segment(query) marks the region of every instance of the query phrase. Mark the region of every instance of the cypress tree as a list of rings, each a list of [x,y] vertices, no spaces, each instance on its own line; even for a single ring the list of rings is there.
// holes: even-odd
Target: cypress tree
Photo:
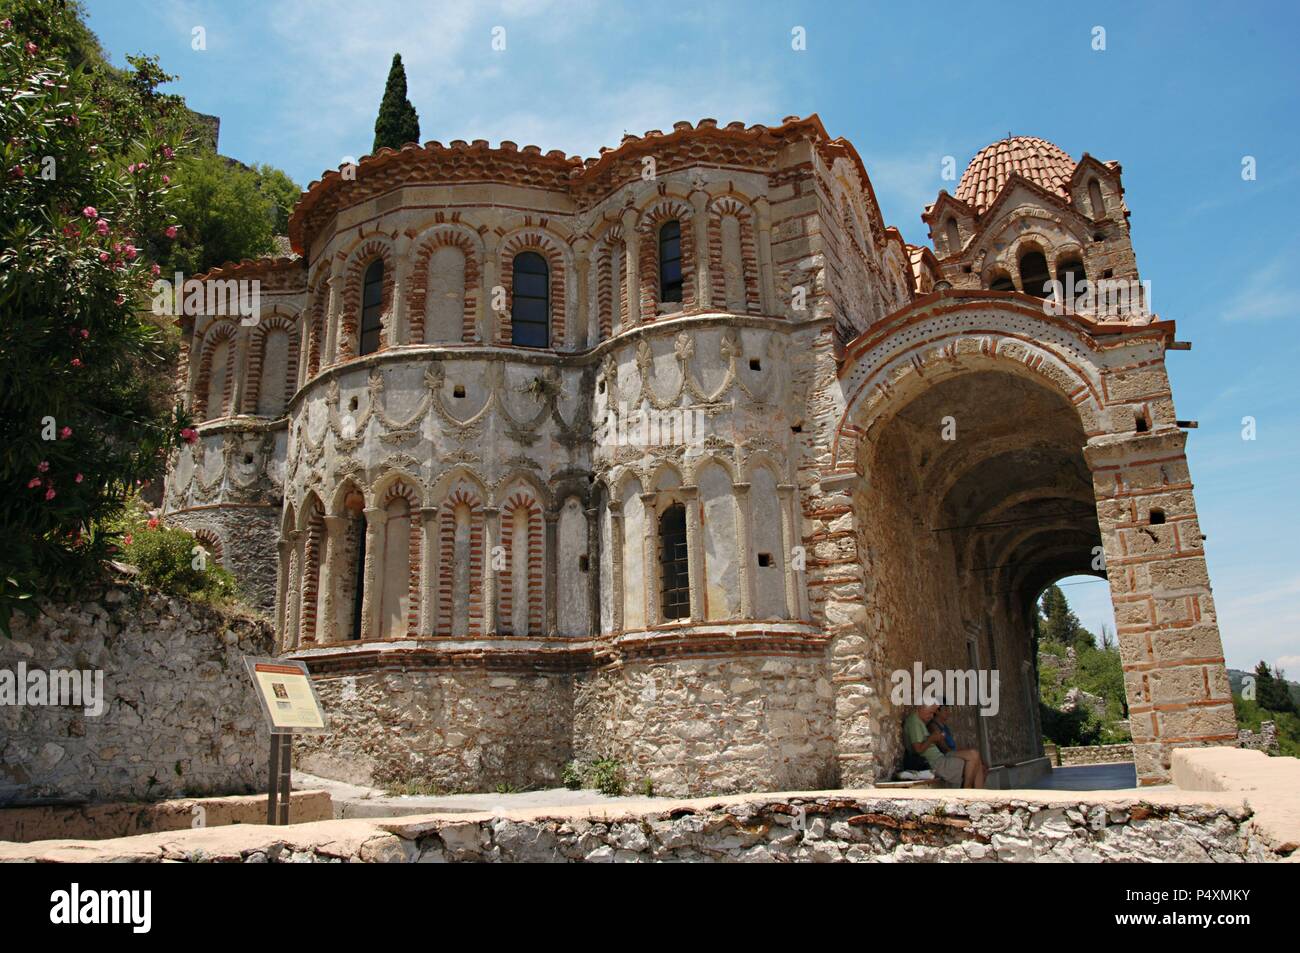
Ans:
[[[418,142],[420,137],[418,114],[407,98],[407,80],[400,54],[394,54],[375,126],[375,135],[372,152],[376,152],[383,147],[398,149],[407,142]]]

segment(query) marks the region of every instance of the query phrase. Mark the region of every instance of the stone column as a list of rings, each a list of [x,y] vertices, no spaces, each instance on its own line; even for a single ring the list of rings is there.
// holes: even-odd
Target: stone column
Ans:
[[[543,551],[544,585],[544,630],[546,638],[555,638],[558,633],[558,529],[559,511],[546,510],[544,514],[544,547]]]
[[[503,315],[493,311],[495,290],[501,283],[499,255],[500,237],[496,232],[490,231],[483,237],[484,249],[483,272],[483,294],[481,295],[479,335],[483,343],[494,345],[498,343],[499,329]]]
[[[280,541],[279,546],[282,563],[286,566],[283,581],[283,591],[277,594],[276,613],[276,624],[279,631],[280,647],[282,652],[292,650],[296,645],[296,628],[299,600],[298,595],[300,591],[300,557],[301,545],[299,532],[293,531]]]
[[[366,549],[363,569],[364,575],[362,601],[361,640],[379,638],[381,634],[381,622],[382,590],[385,575],[384,558],[385,539],[384,528],[388,511],[377,507],[364,509]]]
[[[584,238],[575,242],[573,250],[575,285],[572,295],[576,298],[575,319],[569,328],[570,342],[573,350],[583,350],[590,346],[591,332],[591,314],[590,303],[591,289],[589,281],[590,267],[590,241]]]
[[[695,265],[697,282],[697,291],[696,300],[699,308],[707,311],[711,306],[712,297],[708,226],[708,194],[702,190],[692,192],[690,198],[694,211],[693,217]]]
[[[293,546],[290,538],[282,537],[277,542],[278,564],[277,587],[273,618],[278,646],[283,652],[288,628],[286,618],[286,611],[290,582],[292,576]]]
[[[421,542],[421,557],[419,634],[424,637],[432,637],[435,633],[437,614],[438,583],[437,574],[437,535],[438,507],[420,507],[422,537]]]
[[[774,273],[771,246],[771,221],[770,204],[765,196],[760,196],[753,201],[757,222],[756,235],[760,291],[760,306],[764,315],[776,313],[775,298]]]
[[[622,213],[621,220],[626,256],[625,272],[626,292],[628,303],[628,319],[630,324],[635,325],[641,323],[644,317],[641,311],[641,293],[639,269],[639,235],[637,231],[637,212],[631,208]]]
[[[686,514],[690,597],[690,621],[702,623],[706,618],[705,595],[707,591],[703,555],[702,522],[701,503],[697,486],[682,486],[679,491],[684,500]]]
[[[498,507],[483,507],[484,531],[483,600],[484,637],[496,637],[499,633],[498,602],[498,586],[497,573],[494,565],[496,548],[500,543],[500,512]],[[526,539],[523,545],[526,552]]]
[[[653,492],[639,494],[643,509],[643,554],[646,628],[650,628],[663,621],[660,591],[661,586],[658,538],[658,494]]]
[[[394,244],[394,274],[393,297],[390,311],[387,341],[389,347],[403,346],[410,343],[409,310],[409,298],[412,263],[410,259],[411,238],[403,234]]]
[[[230,356],[232,366],[230,371],[233,381],[229,414],[234,416],[250,412],[244,405],[247,386],[249,351],[250,347],[251,329],[241,326],[235,336]]]
[[[341,320],[343,288],[343,261],[335,257],[330,263],[330,275],[327,281],[328,291],[326,310],[324,317],[325,327],[325,339],[321,361],[322,368],[337,362],[338,340]]]
[[[1235,742],[1236,722],[1189,472],[1184,451],[1186,433],[1170,427],[1151,432],[1093,437],[1083,451],[1092,473],[1107,573],[1115,612],[1139,784],[1168,783],[1173,748]],[[1164,521],[1152,520],[1152,510],[1159,510]]]
[[[795,511],[798,504],[795,484],[778,484],[776,488],[781,512],[784,578],[786,590],[786,603],[787,615],[792,619],[807,619],[801,595],[803,588],[801,584],[802,573],[794,568],[794,548],[802,543],[796,531]]]
[[[750,492],[751,484],[746,482],[732,484],[737,512],[736,530],[737,534],[737,551],[738,583],[741,597],[740,618],[748,620],[755,618],[755,566],[757,558],[753,543],[753,521]]]
[[[323,518],[325,534],[321,544],[324,550],[321,560],[321,568],[318,586],[318,599],[323,594],[323,610],[317,615],[317,642],[330,643],[338,640],[337,623],[337,594],[340,563],[342,556],[344,536],[349,519],[342,515],[328,515]]]
[[[611,626],[613,631],[620,632],[623,628],[623,600],[624,596],[623,575],[623,515],[621,511],[621,501],[610,500],[608,504],[611,529]]]
[[[194,395],[199,363],[202,355],[194,338],[195,320],[193,316],[182,313],[177,317],[181,327],[180,344],[175,385],[178,392],[177,397],[186,409],[192,410],[194,406]]]

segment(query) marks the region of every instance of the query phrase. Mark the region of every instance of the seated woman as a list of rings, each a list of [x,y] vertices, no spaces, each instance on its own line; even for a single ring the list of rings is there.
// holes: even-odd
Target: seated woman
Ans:
[[[967,767],[973,767],[973,783],[963,786],[985,787],[988,771],[980,753],[974,749],[958,749],[947,721],[951,711],[948,705],[939,705],[929,725],[931,729],[937,728],[942,736],[936,743],[941,753],[956,755],[967,763]]]

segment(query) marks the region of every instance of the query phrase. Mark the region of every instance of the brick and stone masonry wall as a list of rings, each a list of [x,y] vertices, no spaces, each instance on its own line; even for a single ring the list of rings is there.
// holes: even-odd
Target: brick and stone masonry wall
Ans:
[[[1064,766],[1098,764],[1121,763],[1133,761],[1134,755],[1132,743],[1122,744],[1064,747],[1058,748],[1059,765]]]
[[[649,780],[656,794],[821,788],[833,785],[835,749],[831,683],[823,655],[805,657],[757,656],[640,661],[609,667],[578,676],[574,704],[574,753],[581,761],[613,757],[621,762],[633,787]]]
[[[353,675],[316,675],[313,679],[322,704],[329,717],[329,733],[296,738],[295,764],[306,771],[348,782],[386,786],[413,782],[438,793],[492,790],[499,786],[519,788],[559,786],[562,767],[571,758],[572,676],[458,668],[453,670],[363,671]]]
[[[271,625],[255,618],[225,613],[131,585],[117,584],[90,591],[78,602],[44,603],[34,619],[15,616],[12,640],[0,639],[0,669],[15,672],[20,661],[27,669],[103,671],[104,710],[98,717],[88,717],[80,707],[0,705],[0,804],[45,799],[98,802],[186,796],[249,793],[266,790],[269,737],[241,657],[274,654]]]

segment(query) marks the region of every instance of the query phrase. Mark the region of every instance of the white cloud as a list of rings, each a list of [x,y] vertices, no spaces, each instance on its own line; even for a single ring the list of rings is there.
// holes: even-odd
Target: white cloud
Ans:
[[[1296,290],[1291,285],[1294,256],[1289,250],[1262,264],[1247,275],[1239,291],[1223,308],[1223,318],[1232,322],[1262,321],[1295,317],[1300,311],[1297,301]]]

